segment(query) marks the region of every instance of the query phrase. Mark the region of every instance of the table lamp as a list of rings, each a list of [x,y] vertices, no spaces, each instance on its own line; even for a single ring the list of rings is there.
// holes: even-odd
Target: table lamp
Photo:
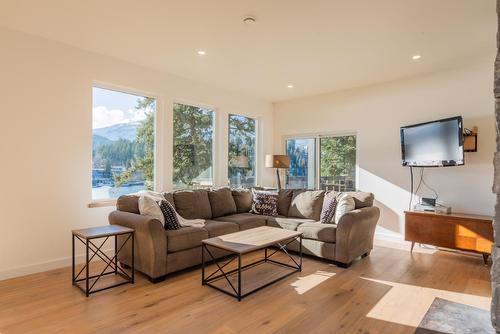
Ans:
[[[281,183],[280,179],[279,170],[281,168],[289,168],[290,166],[290,160],[289,156],[285,155],[266,155],[265,158],[265,167],[268,168],[276,168],[276,172],[278,189],[281,189]]]

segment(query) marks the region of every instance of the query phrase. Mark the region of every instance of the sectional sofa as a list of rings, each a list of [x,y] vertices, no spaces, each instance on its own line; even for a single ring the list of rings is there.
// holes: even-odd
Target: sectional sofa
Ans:
[[[201,263],[201,240],[208,238],[266,225],[303,232],[303,253],[330,260],[337,265],[347,267],[359,256],[368,256],[373,247],[373,240],[375,229],[379,216],[379,209],[373,205],[374,197],[372,193],[358,192],[350,193],[355,201],[356,209],[342,216],[338,224],[323,224],[319,222],[325,192],[305,190],[280,190],[278,196],[278,217],[264,216],[250,213],[252,202],[252,192],[248,190],[232,190],[225,188],[216,190],[188,190],[162,194],[172,204],[180,215],[188,219],[206,219],[205,227],[184,227],[178,230],[165,230],[162,224],[157,219],[139,214],[138,195],[121,196],[117,201],[116,210],[109,214],[109,223],[133,228],[136,232],[135,243],[135,268],[148,276],[153,282],[161,281],[166,275]],[[125,248],[118,258],[123,266],[131,265],[130,249]],[[291,243],[289,249],[298,251],[298,243]],[[227,255],[222,250],[213,255],[220,257]]]

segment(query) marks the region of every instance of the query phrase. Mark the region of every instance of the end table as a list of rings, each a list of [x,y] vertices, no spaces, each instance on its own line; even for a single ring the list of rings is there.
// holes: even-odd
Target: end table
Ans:
[[[105,226],[82,229],[72,231],[72,284],[80,289],[87,297],[91,294],[100,291],[128,283],[134,283],[134,229],[116,225]],[[131,273],[130,275],[122,268],[118,264],[118,254],[123,248],[127,242],[131,242],[131,248],[132,252],[131,256]],[[85,245],[86,253],[86,258],[84,266],[76,276],[75,273],[75,241],[76,239]],[[111,274],[118,275],[126,279],[124,281],[98,289],[93,289],[95,285],[101,277]],[[102,260],[105,264],[104,268],[99,274],[90,276],[90,263],[96,256]],[[110,258],[102,249],[110,237],[114,237],[114,256]],[[126,237],[124,242],[118,249],[118,242],[117,238],[122,235]],[[94,244],[94,239],[105,239],[98,245]],[[85,281],[85,289],[77,283]],[[85,271],[85,277],[79,278],[83,271]],[[112,269],[109,272],[108,268]]]

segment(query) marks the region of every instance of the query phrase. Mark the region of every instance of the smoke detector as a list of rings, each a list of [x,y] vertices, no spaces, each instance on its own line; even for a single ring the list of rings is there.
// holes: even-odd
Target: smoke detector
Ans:
[[[252,25],[256,23],[256,18],[252,16],[245,16],[243,19],[243,23],[247,24],[248,25]]]

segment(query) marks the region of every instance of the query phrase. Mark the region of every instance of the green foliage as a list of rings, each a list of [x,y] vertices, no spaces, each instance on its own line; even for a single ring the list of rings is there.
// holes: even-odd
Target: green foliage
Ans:
[[[356,136],[341,136],[339,137],[329,137],[321,138],[320,159],[321,163],[320,167],[322,176],[350,176],[355,173],[356,159]]]
[[[173,183],[178,187],[192,186],[197,180],[203,174],[211,178],[213,134],[213,112],[207,109],[176,103],[174,106],[173,121],[174,131]]]
[[[156,107],[155,103],[155,99],[146,97],[138,100],[136,109],[145,109],[147,114],[146,118],[138,128],[137,131],[136,137],[133,143],[125,140],[124,141],[129,143],[130,147],[128,152],[119,151],[131,160],[122,165],[128,166],[126,170],[120,174],[114,175],[115,187],[119,188],[123,184],[132,180],[137,173],[142,173],[145,183],[146,190],[154,190],[154,150],[155,146],[154,125],[154,111]],[[120,140],[115,143],[121,142]]]
[[[229,166],[229,176],[230,180],[236,177],[241,170],[244,175],[242,182],[247,183],[246,177],[255,177],[255,160],[256,138],[256,121],[253,119],[237,115],[229,115],[229,147],[228,149],[230,162],[238,156],[244,156],[248,157],[249,163],[248,168],[233,167]],[[254,183],[253,180],[248,182]]]

